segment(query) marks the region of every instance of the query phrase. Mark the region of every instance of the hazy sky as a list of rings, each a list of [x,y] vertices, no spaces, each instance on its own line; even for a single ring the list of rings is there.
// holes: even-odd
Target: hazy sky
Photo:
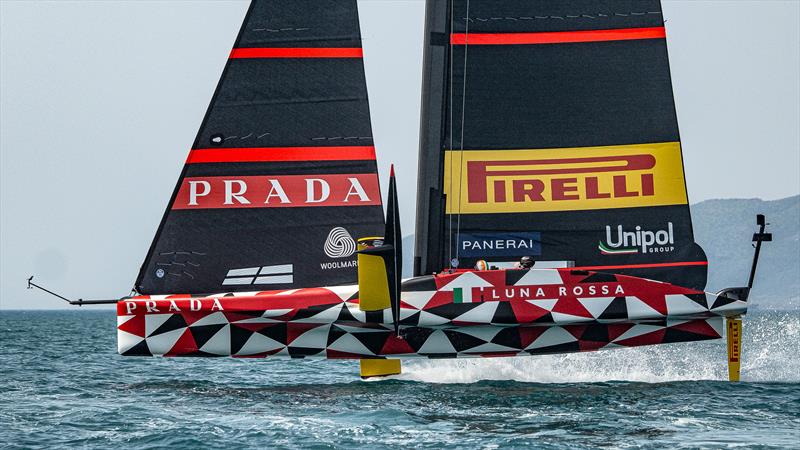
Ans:
[[[33,273],[41,283],[75,297],[93,298],[125,295],[132,285],[214,89],[246,9],[247,1],[0,1],[0,308],[49,308],[61,306],[57,300],[24,290],[25,277]],[[772,199],[800,194],[800,1],[694,1],[663,1],[672,71],[691,202],[712,198],[757,197]],[[397,164],[405,233],[413,233],[424,8],[423,0],[361,0],[359,4],[374,136],[383,183],[391,161]]]

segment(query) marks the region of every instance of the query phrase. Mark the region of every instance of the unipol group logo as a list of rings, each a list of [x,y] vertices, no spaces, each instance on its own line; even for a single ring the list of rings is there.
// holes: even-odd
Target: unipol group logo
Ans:
[[[344,227],[334,227],[329,233],[324,245],[324,251],[327,256],[331,258],[344,258],[352,256],[356,250],[356,243]]]
[[[311,207],[324,206],[365,206],[381,204],[377,176],[373,174],[327,174],[323,175],[242,176],[193,177],[184,179],[172,208],[177,209],[259,208]]]
[[[448,201],[447,212],[469,214],[560,211],[621,208],[686,203],[679,143],[672,143],[582,148],[531,150],[508,150],[449,152],[445,156],[445,173],[444,188]]]
[[[672,222],[668,222],[666,229],[652,230],[643,229],[641,226],[637,226],[632,230],[625,230],[621,224],[615,227],[605,226],[605,241],[600,241],[598,245],[601,254],[608,255],[612,255],[662,253],[668,253],[674,251],[674,246],[675,242]]]

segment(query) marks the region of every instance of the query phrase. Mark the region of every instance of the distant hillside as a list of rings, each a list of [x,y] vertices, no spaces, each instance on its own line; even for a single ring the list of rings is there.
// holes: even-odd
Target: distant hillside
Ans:
[[[751,308],[790,309],[800,308],[800,195],[772,201],[753,199],[708,200],[692,206],[692,214],[696,241],[705,249],[710,263],[707,290],[712,292],[727,287],[732,287],[746,284],[753,256],[751,241],[752,235],[756,228],[755,215],[761,213],[767,215],[768,228],[773,234],[774,242],[764,244],[751,302]],[[403,272],[405,277],[411,276],[413,268],[414,236],[409,234],[403,240],[404,257]]]
[[[755,215],[759,213],[765,214],[769,223],[768,230],[773,233],[774,242],[764,244],[751,301],[754,307],[786,309],[800,307],[800,195],[772,201],[756,199],[733,199],[704,201],[693,206],[692,211],[695,239],[706,251],[710,263],[708,287],[710,291],[732,286],[746,284],[752,260],[753,249],[750,243],[755,227]]]

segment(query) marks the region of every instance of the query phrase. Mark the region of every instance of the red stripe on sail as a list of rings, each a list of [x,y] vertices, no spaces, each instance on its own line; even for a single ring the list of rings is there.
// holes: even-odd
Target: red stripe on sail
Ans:
[[[658,39],[666,37],[665,27],[651,27],[649,28],[636,28],[601,30],[522,33],[466,33],[457,33],[451,34],[451,45],[512,45],[572,43],[650,39]]]
[[[583,266],[570,268],[570,270],[584,270],[599,271],[613,269],[626,269],[649,268],[674,267],[695,266],[708,266],[708,261],[688,261],[686,262],[660,263],[642,264],[615,265],[599,266]]]
[[[233,48],[228,58],[233,59],[272,58],[363,58],[363,53],[362,48]]]
[[[266,147],[244,148],[207,148],[191,150],[185,164],[237,162],[312,161],[359,160],[375,160],[375,146],[328,146],[326,147]]]

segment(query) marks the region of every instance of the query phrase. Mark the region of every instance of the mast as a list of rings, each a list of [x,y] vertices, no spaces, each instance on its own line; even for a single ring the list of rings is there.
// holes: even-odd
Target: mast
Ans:
[[[448,75],[449,54],[450,14],[451,3],[447,0],[428,0],[426,4],[423,69],[422,96],[420,122],[421,127],[419,149],[415,253],[413,272],[415,277],[441,270],[445,247],[438,237],[442,235],[444,224],[444,195],[442,189],[442,164],[443,160],[442,145],[446,137],[446,122],[445,118],[449,84]]]

